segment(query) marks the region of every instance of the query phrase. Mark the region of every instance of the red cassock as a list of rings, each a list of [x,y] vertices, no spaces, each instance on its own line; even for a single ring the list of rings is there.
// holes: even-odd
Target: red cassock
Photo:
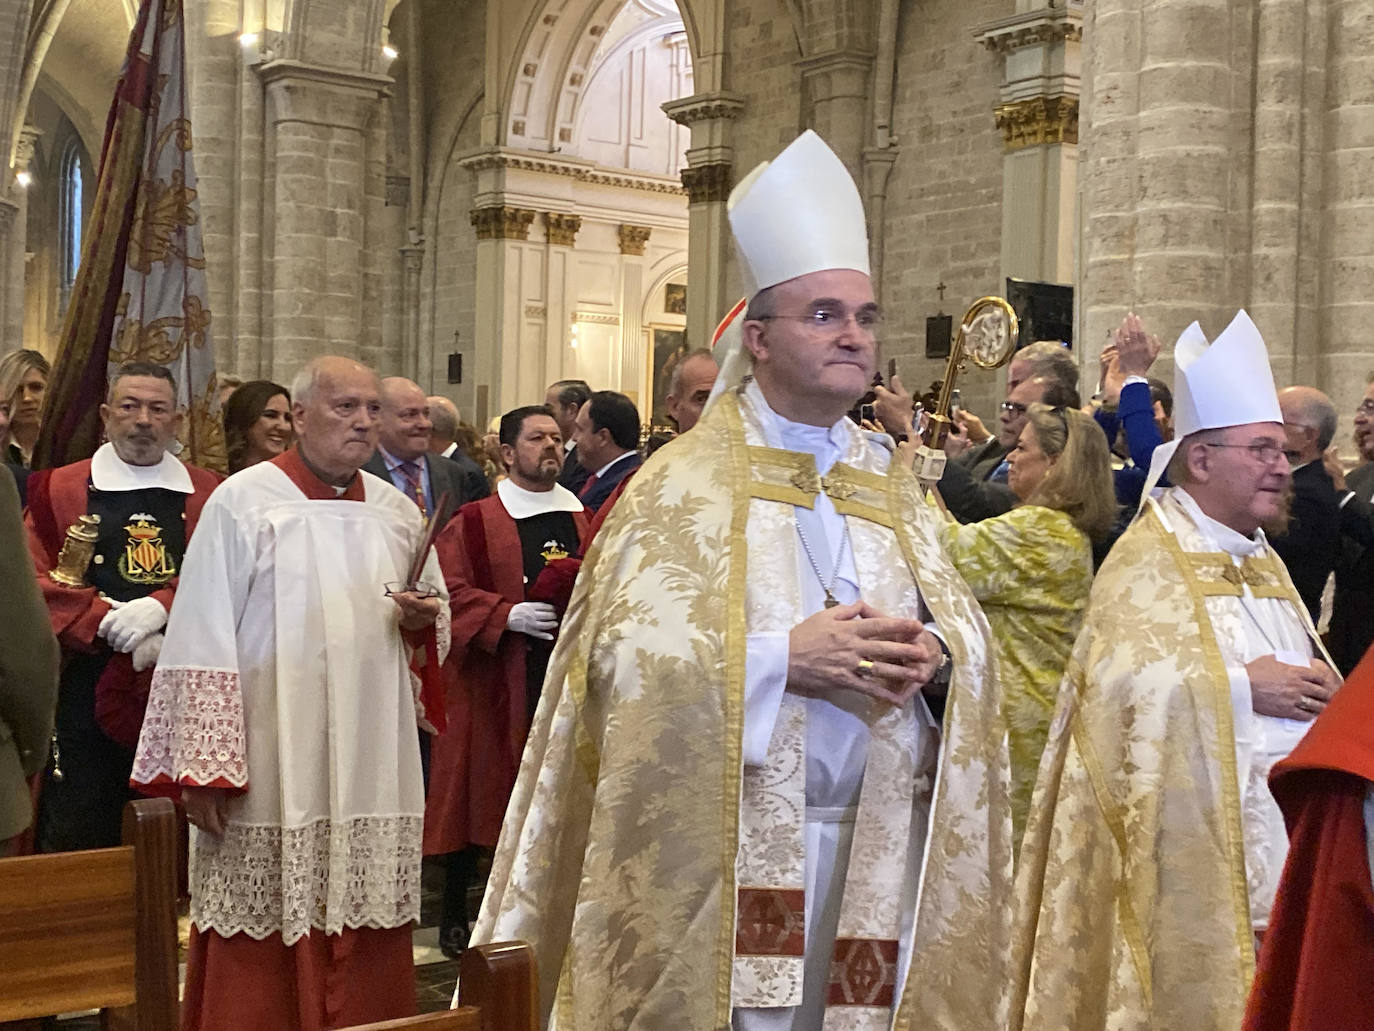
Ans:
[[[496,493],[463,506],[435,543],[451,599],[452,643],[445,667],[448,728],[432,742],[429,786],[424,827],[424,854],[444,855],[472,845],[495,847],[528,732],[525,656],[526,636],[505,630],[510,608],[526,600],[522,547],[516,524]],[[583,547],[589,540],[587,513],[571,513]]]
[[[1374,899],[1364,816],[1365,799],[1374,775],[1374,653],[1370,651],[1292,753],[1272,769],[1269,784],[1284,814],[1291,844],[1270,921],[1261,946],[1255,982],[1248,1003],[1243,1031],[1364,1031],[1374,1027],[1374,996],[1368,983],[1374,967]]]

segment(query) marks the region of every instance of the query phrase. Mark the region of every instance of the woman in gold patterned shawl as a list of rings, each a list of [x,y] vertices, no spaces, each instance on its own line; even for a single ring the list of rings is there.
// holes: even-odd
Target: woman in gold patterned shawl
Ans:
[[[1018,443],[1009,456],[1008,484],[1022,504],[1002,516],[963,525],[952,522],[944,527],[941,543],[982,606],[992,628],[1010,744],[1014,838],[1018,848],[1062,675],[1081,623],[1094,575],[1090,540],[1108,531],[1117,515],[1106,438],[1091,418],[1074,409],[1033,404]]]

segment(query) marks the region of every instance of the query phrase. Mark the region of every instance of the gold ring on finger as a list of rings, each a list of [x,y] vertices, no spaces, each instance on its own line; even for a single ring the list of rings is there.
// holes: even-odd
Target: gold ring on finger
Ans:
[[[871,676],[876,665],[873,661],[866,659],[861,659],[857,662],[856,669],[856,673],[861,676]]]

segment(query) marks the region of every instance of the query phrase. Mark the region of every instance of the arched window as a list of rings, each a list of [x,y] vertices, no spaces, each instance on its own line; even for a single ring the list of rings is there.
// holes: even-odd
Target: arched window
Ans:
[[[77,138],[73,136],[67,143],[62,153],[59,170],[60,298],[61,310],[65,311],[71,295],[81,257],[83,210],[82,202],[83,188],[81,149]]]

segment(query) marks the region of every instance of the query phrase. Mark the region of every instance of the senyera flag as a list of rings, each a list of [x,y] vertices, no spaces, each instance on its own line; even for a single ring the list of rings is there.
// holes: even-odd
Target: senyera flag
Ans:
[[[220,419],[185,72],[185,34],[181,0],[142,0],[107,122],[93,207],[84,235],[82,254],[47,393],[41,431],[34,453],[34,467],[58,466],[89,457],[102,440],[99,412],[111,370],[126,361],[147,360],[168,367],[177,382],[178,401],[187,414],[182,427],[183,460],[222,471],[226,455]]]

